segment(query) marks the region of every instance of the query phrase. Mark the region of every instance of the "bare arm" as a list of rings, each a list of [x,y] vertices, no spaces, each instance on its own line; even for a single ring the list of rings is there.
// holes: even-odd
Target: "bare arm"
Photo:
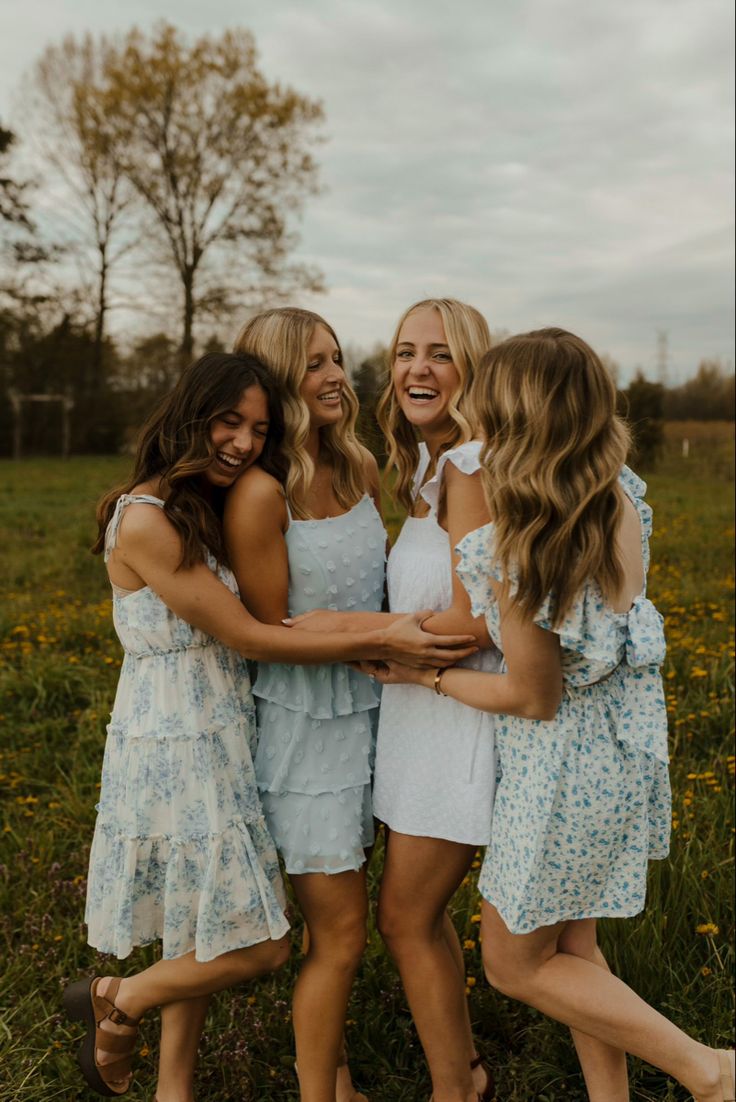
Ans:
[[[454,568],[458,560],[453,548],[468,533],[488,523],[489,518],[480,480],[480,474],[467,475],[460,471],[451,463],[446,464],[444,478],[446,493],[445,517],[452,551],[453,573],[452,581],[453,587],[452,604],[448,609],[428,616],[422,621],[423,628],[432,634],[465,633],[473,636],[478,647],[487,648],[492,645],[483,617],[473,617],[467,593]],[[354,631],[375,629],[401,618],[399,613],[341,612],[333,613],[323,610],[306,613],[290,622],[311,631]]]
[[[455,570],[459,559],[454,549],[464,536],[488,523],[490,519],[482,488],[480,472],[471,475],[465,474],[448,461],[445,465],[443,478],[445,490],[444,520],[450,542],[453,569],[452,574],[452,602],[449,608],[437,613],[425,621],[423,625],[427,631],[437,633],[466,631],[472,633],[480,647],[487,648],[492,645],[483,617],[473,617],[468,595]]]
[[[369,656],[381,659],[405,655],[404,636],[413,636],[423,656],[416,660],[430,665],[432,652],[437,654],[437,665],[454,661],[453,651],[417,627],[418,617],[407,617],[394,629],[357,634],[352,633],[316,635],[286,627],[263,624],[252,616],[237,598],[204,563],[180,570],[181,550],[180,537],[161,510],[151,505],[134,504],[127,509],[119,530],[117,547],[113,554],[113,561],[121,564],[159,596],[176,616],[254,660],[308,664],[355,660]]]
[[[501,601],[501,644],[508,672],[496,674],[453,667],[443,671],[441,679],[441,692],[479,710],[516,715],[527,719],[550,720],[555,716],[561,699],[562,683],[559,637],[520,617],[507,601]],[[377,665],[373,671],[383,683],[415,683],[433,689],[437,671],[413,669],[393,664],[387,669]]]
[[[255,467],[243,474],[230,492],[226,503],[224,526],[226,544],[244,606],[262,623],[280,627],[288,611],[289,566],[285,534],[288,524],[288,514],[281,487],[269,474]],[[432,650],[441,665],[458,659],[456,646],[471,654],[475,642],[467,635],[449,635],[440,639],[418,628],[418,616],[413,621],[400,617],[384,620],[380,618],[372,624],[340,625],[338,631],[332,624],[328,629],[332,646],[331,657],[322,661],[350,661],[354,659],[356,646],[375,646],[377,641],[391,648],[395,657],[403,661],[429,663]],[[314,639],[314,633],[302,630],[300,634],[302,641],[300,652],[290,660],[299,662],[310,661],[301,657],[304,652],[303,639]],[[305,649],[311,652],[311,641]]]
[[[227,495],[223,522],[225,541],[230,562],[237,581],[242,602],[254,617],[266,624],[279,625],[288,614],[289,565],[285,534],[288,524],[288,514],[282,489],[277,480],[258,467],[253,467],[241,476]]]

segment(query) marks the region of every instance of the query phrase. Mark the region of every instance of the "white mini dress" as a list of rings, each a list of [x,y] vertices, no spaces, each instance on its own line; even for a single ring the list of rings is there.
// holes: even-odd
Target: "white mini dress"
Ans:
[[[382,696],[377,743],[373,801],[374,815],[393,830],[410,835],[440,838],[464,844],[483,845],[489,843],[496,775],[493,717],[419,685],[385,685]],[[480,470],[480,442],[470,441],[441,455],[434,478],[421,485],[430,461],[426,446],[420,443],[420,459],[413,485],[431,507],[426,517],[408,517],[388,558],[387,581],[391,612],[412,612],[427,608],[439,612],[451,606],[453,572],[449,534],[438,523],[437,513],[444,470],[448,461],[468,476]],[[498,650],[485,650],[459,663],[468,668],[497,671],[501,660]]]

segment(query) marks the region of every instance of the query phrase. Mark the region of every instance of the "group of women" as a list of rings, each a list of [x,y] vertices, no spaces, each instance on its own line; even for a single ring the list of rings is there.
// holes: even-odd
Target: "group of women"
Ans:
[[[78,1057],[87,1084],[104,1096],[128,1091],[139,1017],[160,1006],[161,1036],[156,1102],[193,1102],[197,1044],[212,993],[278,968],[288,958],[288,926],[279,855],[305,923],[305,953],[292,996],[297,1071],[301,1102],[365,1102],[352,1083],[343,1036],[347,1002],[366,941],[366,872],[378,820],[385,825],[385,859],[376,913],[379,929],[399,971],[430,1071],[434,1102],[492,1102],[494,1077],[475,1049],[467,1007],[462,950],[446,908],[481,845],[488,847],[480,879],[484,967],[493,986],[570,1026],[591,1102],[627,1101],[626,1052],[641,1056],[683,1083],[700,1102],[733,1101],[733,1055],[693,1041],[611,974],[596,942],[596,918],[637,914],[644,905],[647,861],[667,855],[670,818],[665,714],[658,668],[665,655],[661,619],[645,595],[651,512],[643,500],[644,484],[624,465],[629,438],[615,411],[615,390],[598,357],[579,337],[551,328],[492,344],[481,313],[453,299],[430,299],[413,305],[400,319],[389,353],[389,378],[379,406],[396,496],[408,516],[387,561],[377,462],[356,437],[357,400],[346,377],[338,337],[323,318],[295,307],[265,311],[246,323],[231,354],[209,353],[188,369],[142,430],[132,477],[100,502],[97,551],[105,554],[124,659],[106,745],[98,816],[90,860],[86,917],[91,946],[123,958],[136,946],[161,939],[162,959],[138,974],[78,981],[65,992],[66,1011],[88,1024]]]

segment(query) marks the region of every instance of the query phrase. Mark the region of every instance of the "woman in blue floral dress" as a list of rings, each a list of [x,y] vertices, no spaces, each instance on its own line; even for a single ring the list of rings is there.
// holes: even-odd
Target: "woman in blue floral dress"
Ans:
[[[104,1096],[123,1095],[130,1085],[130,1067],[139,1017],[151,1007],[162,1006],[162,1033],[157,1102],[191,1100],[197,1043],[211,993],[278,967],[288,956],[285,898],[274,845],[265,823],[254,776],[255,712],[245,656],[266,661],[325,662],[359,657],[369,651],[409,655],[429,662],[439,643],[410,619],[385,631],[321,635],[260,623],[242,605],[223,545],[221,518],[225,493],[257,459],[276,479],[283,476],[281,408],[269,373],[253,356],[212,353],[191,366],[142,431],[132,478],[104,498],[98,510],[99,536],[94,551],[104,553],[113,590],[113,617],[125,654],[107,738],[97,821],[90,859],[86,916],[91,946],[124,959],[134,947],[161,939],[163,960],[127,978],[95,977],[70,986],[63,997],[68,1012],[88,1025],[78,1058],[88,1084]]]
[[[624,464],[629,434],[615,412],[615,389],[599,358],[582,340],[560,329],[546,329],[510,339],[488,352],[476,374],[472,397],[485,445],[483,481],[492,522],[461,540],[457,571],[469,594],[475,615],[485,615],[489,633],[504,654],[506,671],[498,674],[456,668],[431,672],[394,668],[378,674],[384,682],[409,681],[498,715],[496,729],[499,769],[491,837],[480,878],[484,966],[489,980],[498,989],[571,1026],[591,1102],[628,1102],[627,1051],[645,1059],[681,1082],[701,1102],[733,1102],[734,1055],[695,1042],[611,974],[596,942],[597,918],[635,915],[644,908],[648,860],[667,857],[671,811],[667,764],[667,720],[659,668],[666,653],[661,617],[645,595],[651,510],[643,501],[644,485]]]

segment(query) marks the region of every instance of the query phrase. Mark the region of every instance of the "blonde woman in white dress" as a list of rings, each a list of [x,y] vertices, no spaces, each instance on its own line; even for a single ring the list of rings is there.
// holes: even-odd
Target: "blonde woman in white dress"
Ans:
[[[495,1095],[492,1074],[479,1059],[473,1043],[467,1005],[462,950],[446,907],[467,873],[478,847],[489,842],[495,771],[492,717],[446,698],[430,697],[410,685],[386,686],[380,712],[374,791],[374,814],[387,825],[386,860],[378,907],[378,926],[398,967],[430,1069],[435,1102],[489,1102]],[[435,609],[422,625],[431,632],[472,631],[483,651],[467,661],[476,669],[496,670],[498,659],[482,619],[473,619],[467,594],[454,575],[451,547],[489,520],[480,481],[479,443],[475,441],[466,398],[475,365],[490,345],[489,327],[478,310],[452,299],[430,299],[412,305],[400,319],[389,353],[391,378],[378,410],[389,448],[389,463],[397,468],[396,495],[409,514],[388,562],[387,581],[392,615],[406,610]],[[299,621],[301,627],[345,630],[368,626],[369,615],[317,613]]]

